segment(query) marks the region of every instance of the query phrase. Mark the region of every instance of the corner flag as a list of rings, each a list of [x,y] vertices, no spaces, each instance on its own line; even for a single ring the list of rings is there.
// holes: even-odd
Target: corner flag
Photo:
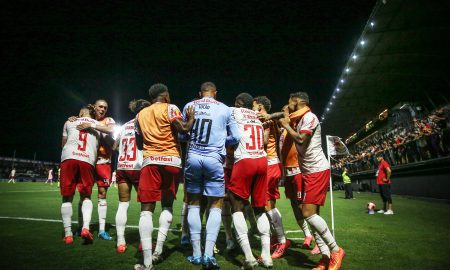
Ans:
[[[341,155],[350,155],[349,151],[345,144],[342,141],[340,137],[334,136],[330,136],[328,135],[326,136],[327,140],[327,145],[328,155],[332,156]]]

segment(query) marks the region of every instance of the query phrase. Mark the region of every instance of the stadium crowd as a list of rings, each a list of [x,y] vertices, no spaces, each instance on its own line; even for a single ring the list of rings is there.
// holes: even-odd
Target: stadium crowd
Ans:
[[[351,155],[338,159],[332,166],[332,170],[340,172],[345,166],[350,173],[376,169],[378,165],[376,158],[376,153],[381,153],[386,161],[393,166],[412,163],[441,157],[448,156],[450,152],[450,105],[446,105],[425,116],[412,118],[412,120],[390,129],[381,130],[358,143],[351,149]]]

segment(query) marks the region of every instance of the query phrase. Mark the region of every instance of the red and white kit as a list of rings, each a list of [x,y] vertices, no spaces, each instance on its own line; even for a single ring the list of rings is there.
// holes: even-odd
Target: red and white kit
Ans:
[[[63,148],[61,158],[61,194],[64,196],[70,196],[74,194],[77,183],[79,192],[85,194],[90,195],[92,191],[92,187],[94,183],[94,166],[97,160],[97,153],[99,145],[99,141],[101,134],[97,131],[90,129],[87,131],[80,131],[76,129],[77,125],[84,123],[89,123],[98,125],[102,125],[95,120],[90,118],[79,118],[73,122],[67,121],[64,126],[63,133],[63,137],[67,137],[67,141]]]
[[[303,203],[310,204],[323,205],[325,201],[326,195],[329,187],[330,171],[330,166],[322,148],[321,141],[321,127],[317,116],[311,112],[307,112],[300,120],[297,126],[297,132],[302,133],[307,133],[311,135],[311,139],[307,148],[304,149],[296,145],[299,159],[299,164],[301,169],[303,186],[302,197]]]
[[[256,113],[252,110],[244,108],[233,108],[232,116],[235,120],[238,126],[241,136],[240,141],[234,153],[234,164],[232,173],[228,188],[232,192],[236,195],[246,200],[252,195],[252,206],[257,207],[263,207],[266,205],[267,193],[267,162],[266,153],[264,149],[264,129]]]
[[[123,183],[138,184],[139,182],[140,171],[142,167],[143,155],[142,151],[137,149],[135,133],[134,134],[135,124],[135,119],[133,119],[124,124],[121,129],[120,133],[118,137],[119,143],[119,154],[118,158],[116,178],[118,184]]]

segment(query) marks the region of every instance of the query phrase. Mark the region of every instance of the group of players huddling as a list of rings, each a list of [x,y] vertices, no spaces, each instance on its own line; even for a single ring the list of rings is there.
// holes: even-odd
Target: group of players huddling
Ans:
[[[106,115],[108,106],[106,100],[97,100],[93,106],[89,105],[81,109],[78,117],[71,117],[64,125],[62,144],[61,173],[62,217],[65,233],[64,242],[70,245],[73,241],[72,227],[72,202],[76,188],[80,194],[79,212],[80,236],[87,242],[93,242],[93,236],[89,228],[93,207],[91,196],[93,185],[97,182],[98,192],[99,239],[112,240],[105,228],[107,205],[106,196],[111,176],[111,158],[113,149],[119,151],[116,176],[119,189],[119,205],[116,217],[117,239],[117,253],[124,253],[127,247],[124,235],[132,185],[137,191],[137,200],[142,204],[139,222],[140,248],[143,254],[143,263],[135,265],[134,269],[154,269],[153,265],[162,260],[163,248],[173,217],[172,208],[180,179],[184,179],[185,195],[182,211],[182,245],[190,242],[194,253],[186,259],[191,263],[209,269],[220,268],[213,254],[220,227],[223,222],[227,240],[227,249],[232,249],[237,241],[245,256],[242,269],[252,269],[259,265],[268,268],[273,266],[273,259],[281,257],[291,244],[285,236],[281,215],[276,206],[276,200],[280,198],[278,187],[279,180],[284,175],[286,196],[290,201],[295,218],[305,234],[304,247],[309,247],[314,238],[322,257],[315,269],[339,269],[345,253],[337,244],[323,218],[319,217],[319,209],[324,203],[329,185],[330,167],[321,147],[321,128],[317,116],[310,111],[308,94],[301,92],[292,93],[282,112],[269,114],[272,102],[265,96],[253,98],[249,93],[241,93],[235,99],[234,107],[228,107],[216,99],[217,91],[214,83],[206,82],[201,85],[198,98],[187,104],[181,113],[178,107],[170,103],[169,89],[163,84],[153,84],[149,90],[149,100],[132,100],[129,107],[137,116],[123,125],[117,138],[113,138],[115,121]],[[261,255],[255,257],[251,250],[246,219],[252,216],[247,212],[253,212],[253,229],[259,232],[261,243]],[[156,246],[152,254],[153,215],[156,203],[161,201],[161,209]],[[206,240],[202,246],[202,215],[206,212]],[[182,165],[181,145],[186,145],[184,169]],[[236,232],[233,237],[232,224]]]

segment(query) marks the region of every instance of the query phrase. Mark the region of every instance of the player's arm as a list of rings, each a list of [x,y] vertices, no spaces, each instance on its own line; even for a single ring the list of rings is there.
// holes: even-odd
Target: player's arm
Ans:
[[[231,110],[228,112],[230,113],[228,119],[227,125],[227,129],[226,146],[238,144],[240,140],[240,134],[237,123]]]
[[[68,137],[66,136],[62,136],[61,148],[62,147],[63,148],[67,142]]]
[[[120,136],[114,141],[113,147],[112,145],[112,149],[113,151],[117,151],[119,147],[120,139],[121,139]]]
[[[142,151],[143,149],[143,138],[141,130],[138,119],[138,114],[136,117],[135,123],[135,127],[134,131],[136,140],[136,145],[138,149]]]
[[[76,126],[77,130],[84,131],[90,129],[96,130],[103,133],[110,135],[112,135],[114,130],[114,124],[110,124],[106,126],[100,124],[90,123],[83,123],[79,125]]]
[[[306,147],[310,140],[312,135],[306,132],[302,132],[298,133],[290,126],[290,122],[289,118],[280,118],[278,121],[287,132],[289,136],[293,137],[294,142],[302,147]]]
[[[391,176],[391,172],[392,174],[390,167],[386,167],[385,169],[386,173],[386,177],[385,182],[388,182]]]
[[[182,117],[175,118],[172,122],[172,126],[180,133],[186,133],[190,131],[193,125],[194,121],[195,111],[193,106],[189,106],[186,110],[186,116],[187,120],[185,122],[182,118]]]
[[[67,125],[67,121],[66,121],[63,128],[62,136],[61,147],[63,148],[67,142],[68,136]]]
[[[285,112],[278,112],[270,114],[259,113],[259,111],[257,114],[259,119],[262,121],[266,121],[279,119],[287,116]]]
[[[265,128],[264,131],[264,145],[267,146],[269,139],[271,130],[270,126],[269,128]]]

